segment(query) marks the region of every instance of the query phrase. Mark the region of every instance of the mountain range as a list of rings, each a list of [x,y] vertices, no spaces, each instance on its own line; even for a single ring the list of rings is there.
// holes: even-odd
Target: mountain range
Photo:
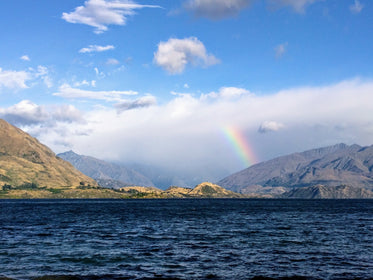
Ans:
[[[358,145],[337,144],[332,146],[310,150],[279,157],[271,160],[256,164],[248,168],[227,177],[218,182],[217,184],[227,189],[244,194],[255,193],[263,193],[280,194],[295,188],[316,186],[321,185],[332,187],[343,185],[371,190],[373,189],[373,146],[362,147]]]
[[[161,190],[154,187],[152,181],[142,174],[132,169],[86,156],[77,155],[71,151],[56,156],[50,149],[31,136],[19,129],[0,119],[0,198],[197,198],[238,198],[247,197],[290,198],[373,198],[373,146],[365,146],[339,144],[280,157],[254,165],[227,177],[216,184],[208,183],[202,183],[193,188],[187,188],[176,186],[170,187],[166,190]],[[73,165],[61,158],[69,160],[86,175],[76,169]],[[99,183],[90,177],[96,178]]]
[[[84,174],[96,180],[101,186],[106,187],[117,189],[127,186],[135,185],[140,186],[155,187],[151,180],[142,174],[132,169],[118,164],[112,163],[95,158],[90,156],[79,155],[71,151],[66,152],[58,154],[57,156],[71,163],[73,166]]]
[[[90,157],[77,155],[71,151],[57,156],[47,147],[20,129],[0,119],[0,198],[118,198],[234,198],[238,198],[243,196],[232,192],[211,183],[202,183],[193,188],[172,187],[165,191],[152,187],[152,183],[144,176],[134,171],[115,164],[109,163]],[[79,171],[70,163],[62,159],[62,157],[68,158],[87,173],[110,185],[117,184],[118,189],[108,189],[98,185],[96,181]],[[142,186],[129,186],[129,184],[138,184]]]

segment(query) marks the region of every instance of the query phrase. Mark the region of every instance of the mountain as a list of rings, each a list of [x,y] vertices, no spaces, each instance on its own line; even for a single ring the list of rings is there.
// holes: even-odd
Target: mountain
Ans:
[[[373,198],[373,193],[372,191],[361,188],[352,187],[343,185],[339,186],[328,186],[318,185],[316,186],[295,188],[292,190],[281,195],[282,198],[291,198],[314,199],[350,199],[348,198],[360,199]]]
[[[346,185],[359,188],[373,189],[373,146],[363,147],[355,145],[336,144],[338,145],[315,149],[303,152],[280,157],[264,162],[257,164],[225,178],[218,182],[218,184],[232,191],[243,193],[270,193],[274,192],[281,193],[292,188],[316,186],[317,185],[333,186]]]
[[[207,182],[205,182],[198,185],[188,193],[186,194],[193,197],[198,197],[219,198],[227,198],[227,197],[231,198],[240,197],[238,194],[231,191],[225,189],[220,186]]]
[[[134,185],[154,187],[152,181],[145,176],[138,172],[134,170],[117,164],[111,163],[88,156],[80,155],[77,154],[72,151],[69,151],[64,153],[58,154],[58,158],[59,157],[69,162],[76,168],[84,174],[98,181],[101,186],[106,187],[117,189],[130,185]]]
[[[0,187],[5,186],[5,188],[39,188],[37,187],[53,188],[87,186],[98,186],[95,181],[77,170],[69,163],[56,156],[50,149],[28,134],[1,119],[0,120]]]

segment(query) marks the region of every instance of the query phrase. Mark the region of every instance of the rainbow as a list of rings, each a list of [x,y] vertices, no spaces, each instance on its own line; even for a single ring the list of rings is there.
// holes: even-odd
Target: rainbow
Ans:
[[[249,167],[249,166],[258,162],[257,158],[254,153],[252,148],[250,148],[249,144],[246,139],[244,135],[238,129],[231,127],[223,127],[222,131],[225,137],[229,142],[234,149],[237,155],[238,155],[245,167]]]

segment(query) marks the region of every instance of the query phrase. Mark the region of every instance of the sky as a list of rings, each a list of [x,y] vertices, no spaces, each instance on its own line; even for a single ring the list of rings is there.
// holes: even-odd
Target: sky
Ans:
[[[0,117],[28,132],[57,153],[72,150],[77,153],[115,162],[145,164],[212,181],[216,181],[253,164],[286,154],[339,143],[373,145],[373,2],[366,0],[88,0],[51,1],[47,0],[1,0],[0,8]]]

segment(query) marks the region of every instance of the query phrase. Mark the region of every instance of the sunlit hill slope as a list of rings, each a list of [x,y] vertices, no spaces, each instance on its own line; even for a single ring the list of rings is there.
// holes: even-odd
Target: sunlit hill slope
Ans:
[[[36,139],[19,129],[0,119],[0,187],[4,185],[8,188],[20,188],[28,186],[35,187],[57,188],[66,187],[91,186],[98,186],[94,180],[78,171],[69,163],[59,158],[47,147],[42,144]]]

